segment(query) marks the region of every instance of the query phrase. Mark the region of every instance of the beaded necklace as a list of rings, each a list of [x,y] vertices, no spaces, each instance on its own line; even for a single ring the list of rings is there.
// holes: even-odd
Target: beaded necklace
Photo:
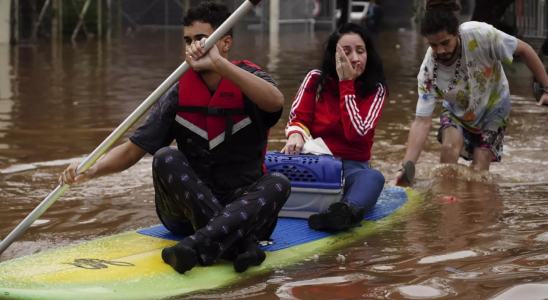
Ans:
[[[455,77],[452,81],[448,86],[449,87],[441,92],[445,94],[449,92],[455,88],[458,82],[461,78],[460,71],[461,66],[462,50],[457,60],[455,72]],[[437,85],[438,62],[435,58],[434,60],[434,64],[433,75],[432,86],[438,91],[440,91]]]
[[[459,57],[457,61],[455,72],[455,77],[452,81],[448,86],[449,87],[441,92],[446,93],[447,93],[454,89],[461,78],[460,72],[461,64],[461,55],[459,55]],[[439,91],[439,89],[437,85],[437,81],[438,63],[436,59],[434,62],[433,77],[432,84],[435,89]]]

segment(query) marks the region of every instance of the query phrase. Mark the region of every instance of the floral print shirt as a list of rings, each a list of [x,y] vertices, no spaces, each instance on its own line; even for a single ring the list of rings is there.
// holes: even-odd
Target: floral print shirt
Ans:
[[[435,108],[436,100],[443,100],[443,107],[450,111],[452,119],[469,131],[478,133],[485,129],[495,130],[508,124],[510,108],[510,94],[508,81],[504,72],[502,63],[509,65],[513,62],[513,54],[517,47],[517,39],[498,30],[489,24],[478,22],[467,22],[458,27],[462,43],[461,78],[454,89],[446,93],[443,92],[455,76],[456,63],[448,68],[438,63],[437,90],[433,87],[432,83],[434,67],[434,60],[431,47],[427,52],[418,76],[418,82],[419,98],[416,112],[417,116],[430,116]]]

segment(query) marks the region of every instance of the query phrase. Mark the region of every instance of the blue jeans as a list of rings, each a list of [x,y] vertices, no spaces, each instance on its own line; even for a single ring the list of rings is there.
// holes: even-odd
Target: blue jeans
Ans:
[[[364,207],[366,212],[373,208],[377,201],[384,187],[385,179],[381,172],[370,168],[369,162],[362,162],[350,160],[344,160],[343,167],[344,171],[345,183],[343,201],[348,203],[356,207]]]

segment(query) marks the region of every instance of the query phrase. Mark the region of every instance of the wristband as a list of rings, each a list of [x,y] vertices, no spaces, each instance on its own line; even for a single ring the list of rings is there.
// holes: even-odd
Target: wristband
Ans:
[[[289,139],[292,134],[297,133],[301,135],[301,139],[302,137],[304,141],[305,139],[303,135],[300,131],[296,130],[292,130],[294,131],[290,131],[287,135],[287,139]]]

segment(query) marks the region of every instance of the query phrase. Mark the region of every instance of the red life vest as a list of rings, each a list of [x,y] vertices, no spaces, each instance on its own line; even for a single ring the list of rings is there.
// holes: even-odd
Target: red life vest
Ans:
[[[208,141],[210,150],[214,148],[224,141],[229,139],[236,132],[251,123],[251,120],[246,114],[244,110],[243,93],[232,83],[229,80],[222,78],[214,94],[212,95],[200,76],[191,69],[182,76],[179,81],[179,108],[176,119],[179,123]]]
[[[190,70],[179,80],[179,107],[174,126],[169,134],[175,138],[178,148],[185,156],[193,169],[203,182],[221,199],[221,195],[237,188],[250,185],[266,173],[264,166],[264,159],[268,138],[268,132],[261,131],[261,126],[253,125],[258,116],[255,109],[249,109],[246,105],[252,105],[250,101],[236,86],[226,79],[222,79],[213,96],[197,72]],[[255,72],[259,67],[247,61],[233,62],[233,64],[251,73]]]

